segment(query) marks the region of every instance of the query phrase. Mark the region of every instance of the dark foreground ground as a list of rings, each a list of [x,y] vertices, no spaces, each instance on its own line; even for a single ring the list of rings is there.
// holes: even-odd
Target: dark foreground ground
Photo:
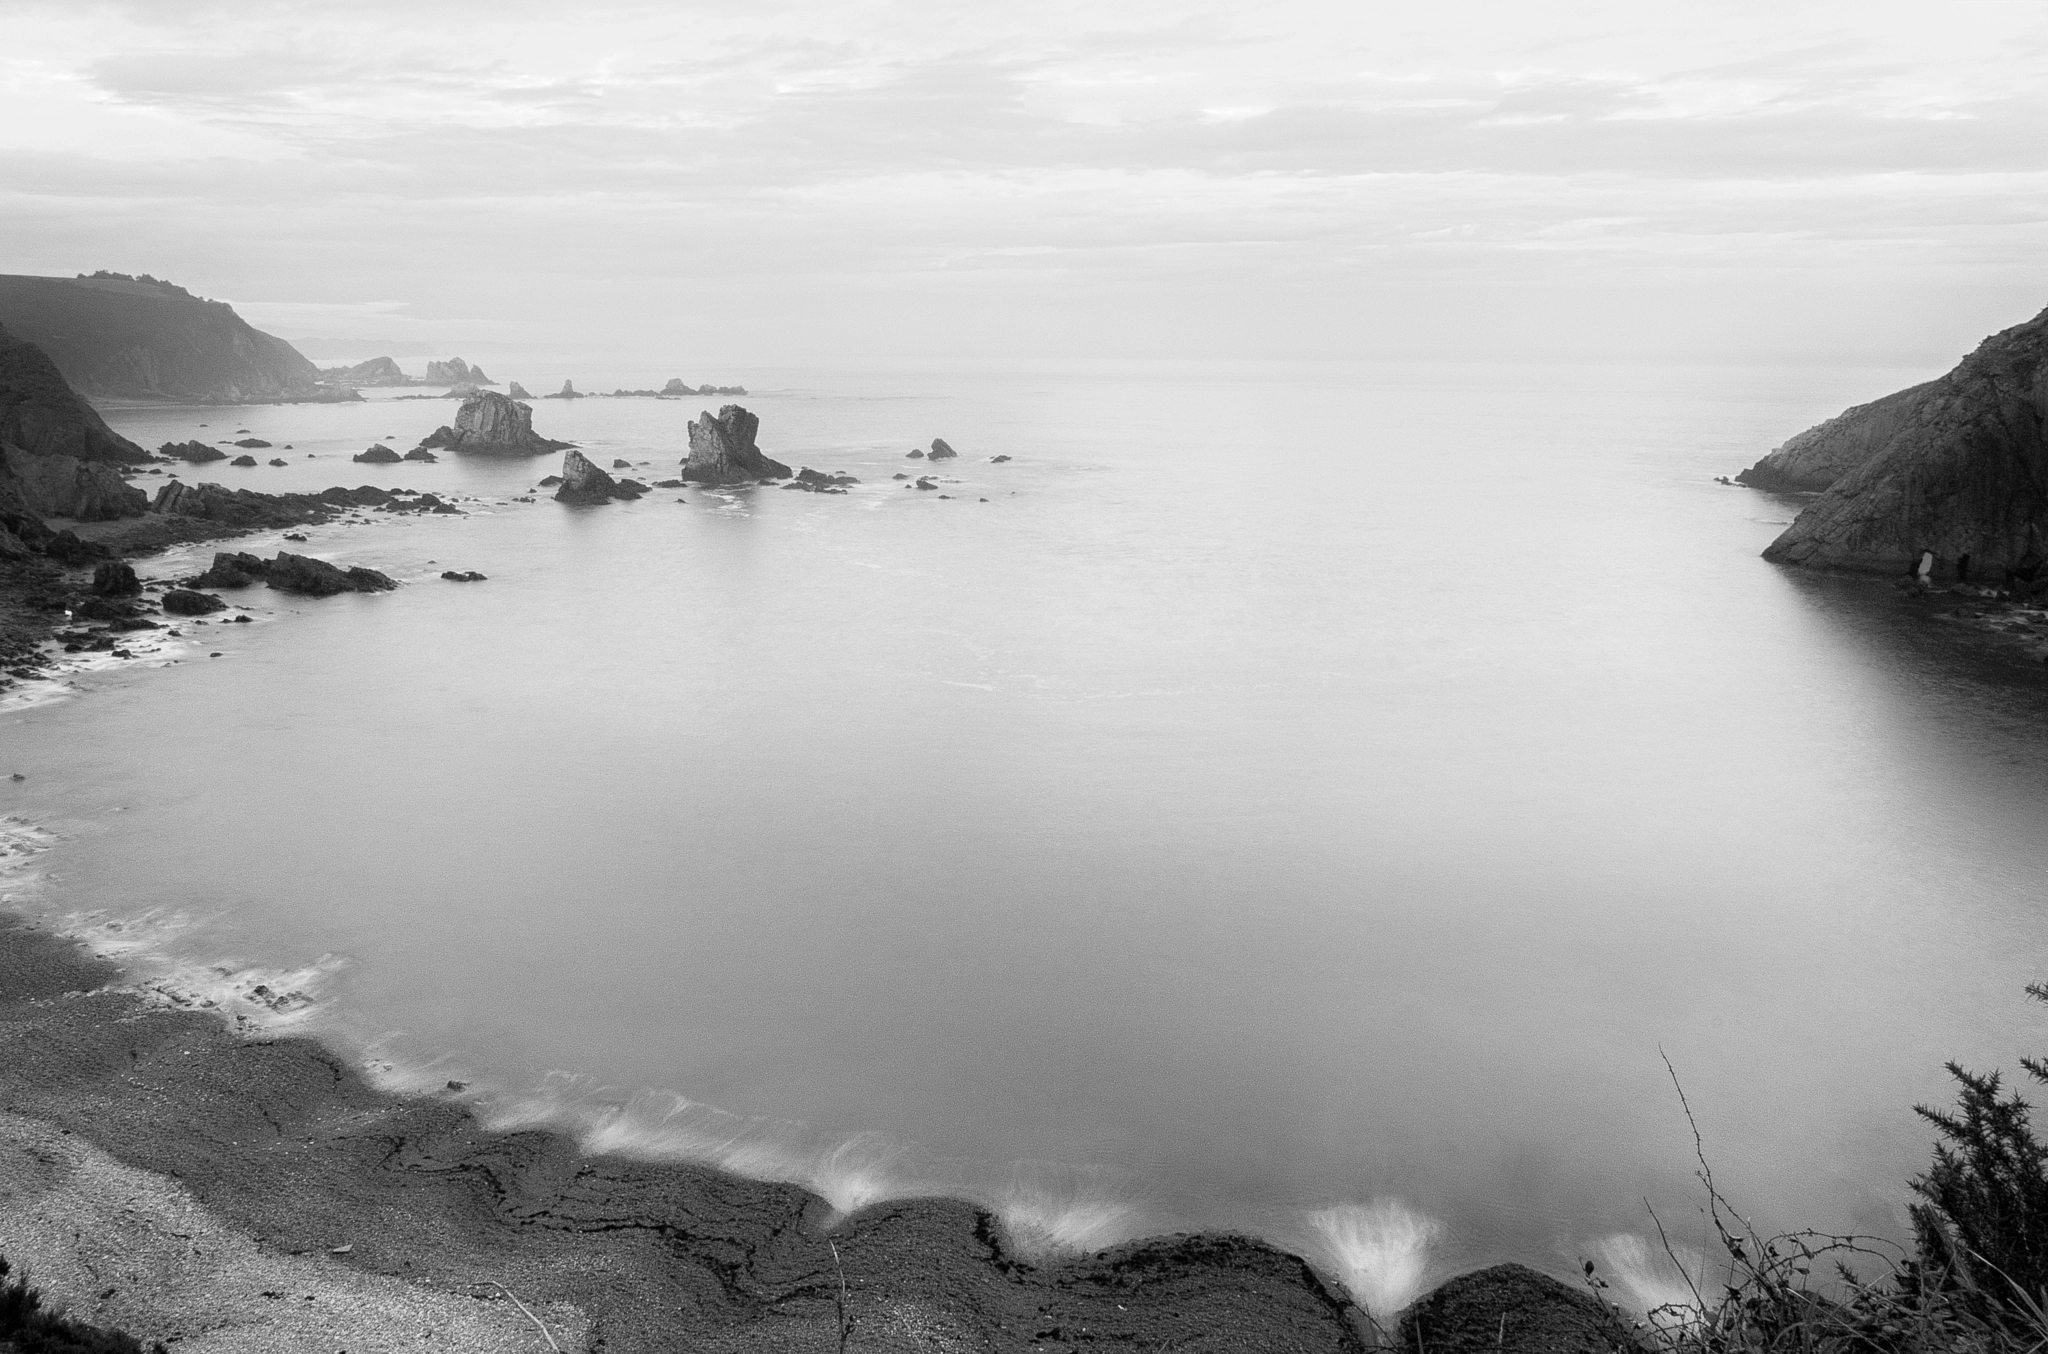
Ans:
[[[1007,1250],[992,1218],[971,1204],[931,1199],[879,1205],[831,1228],[828,1206],[805,1191],[686,1166],[587,1156],[554,1132],[488,1132],[453,1098],[400,1098],[378,1091],[316,1042],[239,1033],[215,1013],[174,1010],[112,987],[119,974],[72,943],[13,918],[0,918],[0,1247],[75,1317],[194,1351],[546,1350],[663,1351],[1359,1350],[1368,1344],[1361,1313],[1299,1258],[1239,1236],[1174,1237],[1138,1243],[1079,1260],[1032,1265]],[[1530,1271],[1507,1265],[1454,1281],[1424,1300],[1398,1337],[1438,1352],[1610,1350],[1624,1337],[1600,1304]]]

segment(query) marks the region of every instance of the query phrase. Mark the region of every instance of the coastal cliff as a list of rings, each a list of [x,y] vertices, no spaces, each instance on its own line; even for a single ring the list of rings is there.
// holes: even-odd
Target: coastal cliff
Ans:
[[[2033,320],[1990,337],[1944,377],[1850,410],[1792,439],[1740,476],[1742,482],[1770,489],[1818,488],[1823,491],[1765,551],[1767,560],[1794,565],[1984,582],[2032,581],[2048,559],[2048,472],[2048,310]]]
[[[76,278],[0,275],[0,324],[43,350],[74,389],[87,396],[213,403],[326,402],[360,399],[351,388],[323,383],[315,366],[285,341],[250,327],[227,303],[196,298],[182,288],[151,278],[105,274]]]
[[[102,520],[139,514],[147,503],[145,494],[122,481],[117,466],[149,460],[145,450],[112,432],[102,418],[71,389],[50,359],[34,344],[18,339],[0,327],[0,514]]]

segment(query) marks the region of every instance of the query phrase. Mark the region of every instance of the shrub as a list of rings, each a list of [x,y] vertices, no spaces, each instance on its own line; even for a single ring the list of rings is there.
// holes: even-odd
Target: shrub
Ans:
[[[23,1354],[144,1354],[144,1347],[132,1336],[79,1323],[44,1308],[40,1293],[20,1278],[8,1278],[12,1268],[4,1257],[0,1257],[0,1349]],[[159,1342],[150,1347],[150,1354],[165,1354],[165,1346]]]

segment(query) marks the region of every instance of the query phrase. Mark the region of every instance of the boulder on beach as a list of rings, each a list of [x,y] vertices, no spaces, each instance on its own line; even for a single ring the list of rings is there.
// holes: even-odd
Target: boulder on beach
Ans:
[[[91,585],[92,593],[102,597],[127,597],[139,595],[142,590],[142,585],[132,565],[123,560],[109,560],[96,565]]]
[[[2048,310],[2027,323],[1991,336],[1944,377],[1853,408],[1792,439],[1737,477],[1741,482],[1768,489],[1820,489],[1820,493],[1764,552],[1765,558],[1784,564],[1971,582],[2032,582],[2048,571]]]
[[[354,455],[351,459],[356,462],[375,464],[390,464],[399,462],[404,458],[391,448],[383,444],[374,444],[363,452]]]
[[[422,448],[444,447],[456,450],[503,454],[538,454],[565,449],[573,445],[539,436],[533,431],[531,406],[494,391],[483,391],[464,400],[453,425],[440,428],[419,443]]]
[[[934,438],[930,445],[929,459],[935,460],[954,458],[959,454],[943,439]]]
[[[707,411],[689,425],[689,453],[678,476],[684,481],[713,485],[745,484],[765,479],[786,479],[792,474],[789,467],[762,454],[755,441],[759,423],[758,417],[739,405],[725,405],[715,417]]]

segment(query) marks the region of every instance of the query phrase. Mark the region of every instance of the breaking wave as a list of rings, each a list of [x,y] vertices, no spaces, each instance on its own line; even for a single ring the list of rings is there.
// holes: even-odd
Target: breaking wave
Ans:
[[[1344,1204],[1309,1213],[1308,1221],[1329,1266],[1340,1277],[1356,1302],[1376,1319],[1388,1319],[1414,1301],[1422,1292],[1429,1273],[1431,1250],[1442,1234],[1442,1224],[1398,1199],[1385,1198],[1362,1204]]]

